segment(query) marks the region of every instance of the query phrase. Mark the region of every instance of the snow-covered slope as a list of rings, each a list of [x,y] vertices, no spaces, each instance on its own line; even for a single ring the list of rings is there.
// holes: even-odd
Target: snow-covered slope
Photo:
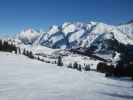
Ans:
[[[64,35],[61,30],[60,27],[56,26],[52,26],[46,34],[45,32],[43,36],[42,34],[42,38],[41,36],[40,40],[38,40],[39,44],[44,45],[42,46],[46,46],[52,48],[67,48],[63,46],[66,46],[66,43]]]
[[[104,77],[104,74],[93,72],[81,72],[74,70],[69,69],[65,67],[59,68],[58,66],[37,61],[38,60],[33,60],[21,55],[17,55],[8,53],[0,52],[0,100],[99,100],[99,96],[101,100],[132,100],[133,96],[133,94],[132,81],[126,79],[108,78]]]
[[[16,36],[18,40],[20,40],[22,43],[27,44],[33,44],[38,37],[39,37],[41,33],[38,31],[30,28],[25,30],[24,30],[17,34],[17,36]]]
[[[130,39],[133,39],[133,22],[131,22],[129,23],[120,25],[119,27],[118,25],[118,29],[122,32],[126,34],[127,34]]]

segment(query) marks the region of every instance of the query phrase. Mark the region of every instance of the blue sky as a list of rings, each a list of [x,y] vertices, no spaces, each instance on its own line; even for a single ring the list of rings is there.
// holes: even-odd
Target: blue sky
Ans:
[[[42,29],[47,30],[49,26],[57,24],[61,24],[67,21],[79,21],[86,22],[94,20],[92,21],[101,21],[110,24],[114,24],[116,25],[130,20],[133,19],[133,0],[0,0],[0,34],[4,34],[9,35],[14,34],[26,28],[33,27],[31,28]]]

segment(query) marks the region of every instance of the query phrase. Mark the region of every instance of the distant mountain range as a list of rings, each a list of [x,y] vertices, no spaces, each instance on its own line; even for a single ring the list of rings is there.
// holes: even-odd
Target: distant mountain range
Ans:
[[[17,34],[16,38],[20,40],[22,43],[27,44],[33,44],[45,46],[51,48],[64,48],[62,49],[70,48],[74,48],[83,47],[85,48],[95,44],[96,46],[96,41],[108,40],[116,40],[121,43],[126,45],[127,44],[133,45],[133,24],[131,20],[129,24],[129,21],[128,23],[117,26],[109,25],[104,23],[98,22],[91,22],[85,23],[77,22],[71,23],[73,22],[66,22],[62,25],[58,26],[55,25],[49,28],[48,32],[40,32],[34,29],[28,29],[21,32]],[[102,37],[102,40],[101,39]]]
[[[86,23],[78,22],[66,22],[63,24],[58,26],[56,25],[51,26],[47,32],[41,32],[34,29],[28,29],[21,32],[16,35],[16,40],[19,41],[19,44],[27,45],[33,47],[38,47],[33,49],[35,50],[39,47],[43,47],[46,48],[66,50],[70,49],[81,50],[81,49],[78,48],[82,48],[82,53],[83,52],[87,54],[91,52],[99,57],[107,59],[113,59],[114,54],[117,52],[127,54],[127,52],[131,52],[127,55],[131,55],[133,51],[133,22],[131,21],[117,26],[113,25],[109,25],[101,22],[90,22]],[[46,50],[44,49],[40,51],[42,52]]]
[[[78,22],[66,22],[63,24],[58,26],[56,25],[51,26],[47,32],[41,32],[37,30],[31,28],[24,30],[19,33],[17,33],[15,39],[13,38],[9,38],[8,41],[11,44],[16,44],[16,47],[19,47],[22,53],[25,50],[32,51],[36,56],[57,58],[59,55],[64,56],[70,58],[69,56],[73,55],[74,53],[74,57],[79,57],[79,55],[75,55],[75,54],[79,54],[84,57],[85,56],[87,56],[95,62],[95,60],[99,61],[108,62],[112,64],[117,61],[116,58],[121,58],[128,63],[131,59],[133,62],[133,22],[131,21],[124,24],[119,25],[115,26],[116,25],[110,25],[100,22],[90,22],[86,23]]]

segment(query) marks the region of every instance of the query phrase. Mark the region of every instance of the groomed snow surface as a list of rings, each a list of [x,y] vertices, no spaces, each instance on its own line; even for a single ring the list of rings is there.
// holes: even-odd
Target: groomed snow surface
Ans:
[[[0,52],[0,100],[133,100],[133,82],[127,79],[109,78],[104,77],[104,74],[99,73],[90,71],[91,72],[81,72],[63,67],[59,67],[55,65],[49,64],[35,60],[33,60],[21,55],[17,55],[3,52]]]

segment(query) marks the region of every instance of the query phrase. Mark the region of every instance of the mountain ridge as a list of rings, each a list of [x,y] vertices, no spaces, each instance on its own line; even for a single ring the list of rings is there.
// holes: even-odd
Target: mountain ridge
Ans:
[[[40,32],[36,30],[32,29],[20,32],[16,38],[22,42],[23,43],[27,45],[27,44],[34,45],[34,46],[37,45],[43,46],[54,49],[70,49],[82,47],[83,48],[88,48],[97,47],[97,50],[95,51],[100,51],[100,48],[102,52],[102,50],[108,47],[112,47],[109,45],[113,45],[114,41],[116,41],[124,45],[133,45],[133,23],[118,26],[110,25],[100,22],[96,22],[93,21],[85,23],[79,22],[65,22],[64,24],[57,26],[59,25],[55,25],[51,26],[47,32]],[[110,43],[106,42],[109,41],[110,41]],[[32,33],[33,35],[33,36],[31,35]],[[23,35],[24,33],[24,37]],[[27,41],[24,41],[25,40]],[[103,47],[100,47],[101,46]]]

